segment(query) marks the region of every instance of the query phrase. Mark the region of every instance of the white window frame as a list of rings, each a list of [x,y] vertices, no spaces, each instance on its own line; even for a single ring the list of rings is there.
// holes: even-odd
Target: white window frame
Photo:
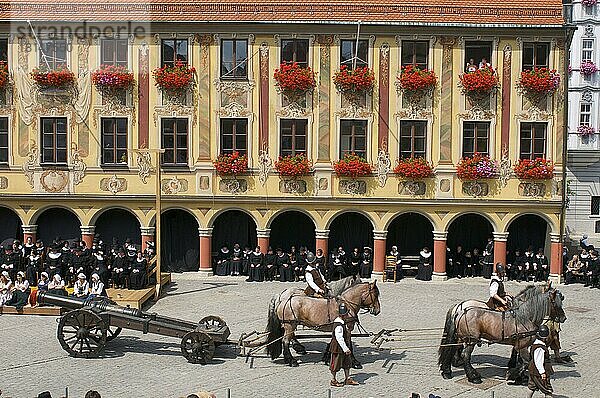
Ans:
[[[581,62],[590,61],[588,62],[593,62],[594,60],[594,54],[595,46],[594,39],[587,38],[583,38],[581,44]],[[586,47],[586,43],[587,44],[591,45],[588,47]]]

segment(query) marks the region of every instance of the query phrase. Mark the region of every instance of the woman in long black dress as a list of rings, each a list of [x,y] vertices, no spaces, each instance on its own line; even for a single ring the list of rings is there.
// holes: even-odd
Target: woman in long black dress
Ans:
[[[420,254],[418,270],[418,275],[417,273],[416,279],[425,281],[429,281],[432,279],[433,265],[432,253],[430,252],[428,247],[424,247]]]
[[[259,245],[255,249],[255,251],[250,254],[249,259],[250,264],[249,269],[249,276],[246,282],[262,282],[264,279],[264,269],[263,271],[264,255],[261,253]]]
[[[220,276],[226,276],[230,275],[230,262],[231,254],[227,245],[225,243],[220,250],[217,256],[216,269],[216,274]]]
[[[131,271],[129,276],[130,288],[136,290],[145,288],[146,283],[147,261],[143,256],[142,252],[138,250],[137,256],[132,265]]]

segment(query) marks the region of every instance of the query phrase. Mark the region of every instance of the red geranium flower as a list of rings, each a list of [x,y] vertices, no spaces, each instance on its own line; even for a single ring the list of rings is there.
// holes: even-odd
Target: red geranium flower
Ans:
[[[402,68],[402,70],[398,78],[400,86],[403,90],[414,92],[425,91],[433,89],[437,83],[437,78],[435,74],[432,70],[424,69],[423,70],[414,65],[409,65]]]
[[[248,168],[248,159],[246,155],[241,155],[236,151],[231,154],[223,154],[217,157],[218,158],[212,162],[216,170],[219,175],[238,175],[247,172]]]
[[[0,88],[3,88],[8,84],[9,80],[9,72],[7,64],[5,61],[0,61]]]
[[[498,176],[498,167],[497,163],[489,158],[489,156],[476,153],[471,157],[465,157],[460,160],[456,170],[458,178],[462,180],[475,180],[487,178],[494,178]]]
[[[344,94],[349,94],[354,95],[365,92],[370,92],[373,90],[375,83],[375,77],[373,71],[367,67],[358,67],[354,69],[349,69],[347,65],[342,65],[339,71],[335,73],[333,80],[338,91]]]
[[[301,68],[297,62],[289,63],[290,62],[285,62],[280,65],[280,67],[274,71],[274,77],[276,83],[284,94],[298,96],[303,95],[307,92],[313,90],[316,86],[315,74],[310,67]]]
[[[355,178],[372,174],[373,170],[371,165],[363,158],[353,153],[351,154],[346,154],[343,159],[338,161],[333,164],[335,172],[338,176],[347,177],[351,177]]]
[[[495,70],[488,66],[469,73],[465,73],[459,76],[463,91],[467,94],[487,94],[498,87],[499,83],[499,80]]]
[[[294,155],[289,155],[284,157],[280,156],[278,160],[275,163],[275,167],[279,174],[283,176],[295,177],[302,176],[310,174],[312,167],[312,163],[304,154]]]
[[[428,161],[421,157],[412,157],[410,158],[399,159],[397,165],[394,170],[394,173],[400,177],[412,179],[422,179],[432,177],[434,173],[432,165]]]
[[[49,70],[45,68],[36,68],[30,73],[33,79],[41,88],[63,88],[74,83],[75,79],[74,73],[69,70],[65,65],[59,65],[55,70]]]
[[[522,72],[518,86],[523,90],[530,93],[539,95],[544,94],[551,94],[560,86],[560,76],[556,70],[550,70],[546,68],[534,68],[533,70],[529,70]]]
[[[91,74],[92,82],[99,90],[106,89],[125,89],[131,86],[134,81],[133,73],[129,72],[125,67],[112,65],[103,65]]]
[[[537,158],[533,160],[529,159],[520,159],[518,163],[514,167],[514,171],[518,178],[526,180],[541,180],[552,179],[554,175],[554,163],[543,158]]]
[[[165,91],[178,91],[186,89],[194,83],[195,68],[189,66],[181,61],[178,60],[174,66],[164,66],[153,71],[153,75],[156,81],[156,86]]]

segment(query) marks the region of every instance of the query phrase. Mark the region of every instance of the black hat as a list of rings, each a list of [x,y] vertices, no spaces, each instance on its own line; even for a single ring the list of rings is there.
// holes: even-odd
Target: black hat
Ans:
[[[280,247],[279,246],[276,250],[276,252],[283,252],[282,248]]]
[[[540,338],[544,338],[548,337],[550,333],[549,329],[547,325],[540,325],[538,328],[536,335],[536,336]]]
[[[125,250],[122,248],[121,247],[118,251],[119,254],[125,254]]]
[[[503,263],[497,263],[495,267],[496,267],[496,273],[499,274],[503,274],[504,272],[504,268],[502,264]]]
[[[306,260],[305,260],[307,264],[313,264],[315,261],[315,255],[311,252],[309,251],[306,256]]]

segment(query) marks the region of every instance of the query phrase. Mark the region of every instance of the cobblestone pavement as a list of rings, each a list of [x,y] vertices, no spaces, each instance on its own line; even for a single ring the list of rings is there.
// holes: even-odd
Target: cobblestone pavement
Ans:
[[[216,358],[207,366],[188,364],[181,354],[177,339],[126,331],[108,345],[103,358],[89,360],[70,358],[61,348],[56,338],[56,319],[52,317],[6,316],[0,316],[0,339],[3,353],[0,365],[0,388],[4,393],[2,397],[35,397],[40,391],[49,390],[56,398],[68,388],[70,397],[83,397],[87,389],[96,388],[105,397],[177,397],[201,390],[212,390],[219,398],[225,397],[228,387],[233,397],[328,397],[330,375],[326,367],[319,361],[326,340],[305,341],[309,353],[299,357],[300,365],[297,369],[284,366],[281,359],[274,362],[262,356],[249,361],[237,356],[235,346],[217,346]],[[431,392],[443,398],[458,397],[507,397],[524,397],[527,387],[508,385],[503,379],[510,350],[505,346],[477,347],[473,357],[474,365],[485,379],[483,385],[473,386],[465,382],[463,370],[455,369],[455,379],[443,380],[437,371],[437,347],[402,349],[400,343],[391,350],[378,351],[371,349],[368,338],[355,339],[358,355],[365,368],[353,372],[360,386],[332,389],[332,397],[410,397],[410,392],[417,392],[426,398]],[[248,284],[237,278],[201,278],[195,274],[174,275],[174,281],[162,299],[147,310],[169,316],[195,321],[211,313],[225,318],[231,329],[233,339],[237,339],[242,332],[264,330],[269,298],[289,286],[276,282]],[[377,331],[383,328],[433,328],[443,326],[444,316],[450,305],[467,298],[484,298],[489,283],[481,279],[457,280],[442,282],[422,282],[408,279],[395,284],[380,284],[382,308],[380,316],[363,315],[361,319],[366,330]],[[568,319],[563,327],[562,342],[564,352],[572,356],[574,363],[555,367],[553,384],[558,397],[600,397],[598,360],[600,356],[598,323],[600,308],[597,303],[600,292],[577,285],[561,286],[566,299],[564,305]],[[436,345],[440,340],[436,337],[430,341],[405,342],[403,346]],[[507,283],[508,291],[515,293],[526,284]]]

